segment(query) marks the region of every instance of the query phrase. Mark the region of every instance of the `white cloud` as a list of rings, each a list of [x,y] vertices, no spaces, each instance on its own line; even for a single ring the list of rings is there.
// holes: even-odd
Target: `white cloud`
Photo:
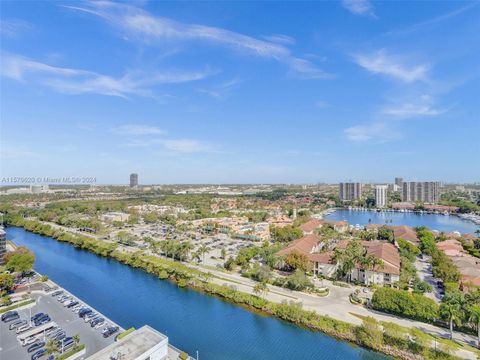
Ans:
[[[202,25],[181,23],[168,18],[155,16],[140,8],[125,4],[102,1],[100,2],[88,2],[84,7],[72,6],[65,6],[68,8],[81,11],[99,16],[121,30],[127,38],[152,43],[157,42],[163,44],[167,41],[203,41],[232,48],[250,55],[273,59],[287,65],[294,71],[301,74],[305,78],[317,78],[328,77],[328,74],[317,68],[309,61],[294,56],[285,44],[293,40],[283,35],[277,36],[269,40],[263,40],[250,36],[220,28]]]
[[[352,13],[356,15],[365,15],[373,17],[376,17],[374,11],[373,5],[372,5],[371,1],[367,0],[342,0],[342,4],[344,8],[345,8]]]
[[[182,83],[201,80],[213,74],[212,70],[196,71],[185,71],[173,70],[161,72],[130,71],[119,77],[115,77],[85,70],[52,66],[47,64],[16,55],[8,54],[2,54],[1,76],[21,81],[37,82],[52,88],[61,93],[73,94],[94,93],[104,95],[127,97],[131,95],[144,96],[152,96],[152,88],[159,85],[166,84]]]
[[[448,111],[448,109],[441,109],[435,108],[434,104],[434,100],[431,96],[427,95],[423,95],[413,101],[405,102],[387,107],[382,109],[381,114],[397,118],[402,119],[417,117],[430,117],[440,115]]]
[[[12,38],[18,37],[20,34],[33,28],[32,24],[29,23],[23,20],[15,19],[0,19],[0,35]]]
[[[157,135],[164,134],[165,131],[157,127],[146,125],[127,124],[125,125],[121,125],[110,130],[112,132],[119,135],[137,136],[148,135]]]
[[[399,138],[400,134],[396,131],[389,125],[383,122],[376,122],[378,123],[367,124],[350,127],[344,130],[346,137],[350,140],[354,142],[365,142],[369,141],[382,142],[386,142],[394,140]]]
[[[200,141],[191,139],[170,139],[166,140],[159,141],[163,146],[169,150],[176,152],[183,153],[190,153],[207,152],[212,151],[212,147],[209,145]]]
[[[5,159],[12,159],[30,157],[37,157],[39,156],[38,152],[33,151],[29,148],[23,145],[19,144],[14,144],[6,143],[2,142],[0,149],[0,158]]]
[[[426,80],[429,69],[429,64],[410,65],[406,65],[403,57],[387,54],[385,50],[381,50],[376,52],[368,54],[358,54],[353,56],[354,61],[359,65],[369,71],[375,74],[379,74],[389,76],[407,83]]]

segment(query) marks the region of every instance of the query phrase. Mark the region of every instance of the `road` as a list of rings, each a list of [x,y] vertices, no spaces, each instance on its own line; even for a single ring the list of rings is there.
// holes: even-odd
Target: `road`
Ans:
[[[438,303],[440,303],[442,296],[440,293],[440,289],[438,288],[437,283],[434,278],[431,269],[431,257],[424,256],[424,258],[417,257],[415,263],[415,267],[417,271],[417,274],[421,280],[426,282],[432,286],[432,293],[426,293],[425,295]]]

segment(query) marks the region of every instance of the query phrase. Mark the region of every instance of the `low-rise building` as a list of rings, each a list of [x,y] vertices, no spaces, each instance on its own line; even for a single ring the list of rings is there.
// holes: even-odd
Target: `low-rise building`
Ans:
[[[366,251],[366,255],[373,255],[382,261],[383,265],[372,268],[365,268],[360,264],[356,264],[349,275],[351,280],[360,282],[366,285],[376,284],[377,285],[393,285],[399,281],[400,273],[400,256],[397,248],[393,245],[389,243],[378,241],[362,241],[362,245]],[[309,234],[293,242],[288,246],[277,253],[278,256],[287,256],[293,252],[297,252],[306,256],[310,262],[313,271],[315,275],[321,275],[327,277],[333,277],[338,269],[338,265],[334,260],[334,251],[326,247],[320,238],[314,234]],[[340,241],[337,245],[338,248],[346,248],[348,241]]]
[[[123,338],[87,358],[87,360],[171,360],[178,359],[180,352],[169,348],[169,342],[167,336],[157,331],[149,326],[145,325],[139,329],[134,331]]]
[[[303,231],[305,235],[312,234],[315,230],[320,228],[325,225],[329,225],[333,227],[333,229],[337,231],[342,233],[348,230],[349,226],[348,227],[348,222],[344,221],[325,220],[321,219],[314,219],[314,218],[309,220],[305,223],[298,227]]]
[[[123,222],[128,220],[130,215],[125,213],[119,212],[107,212],[101,216],[101,220],[105,222],[117,222],[115,221]]]

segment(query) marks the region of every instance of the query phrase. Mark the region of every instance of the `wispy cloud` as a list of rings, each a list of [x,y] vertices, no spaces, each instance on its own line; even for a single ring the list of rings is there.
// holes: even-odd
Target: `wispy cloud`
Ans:
[[[160,146],[167,150],[177,153],[183,154],[187,154],[207,152],[215,152],[214,146],[208,143],[196,139],[182,138],[178,139],[158,137],[158,135],[167,134],[164,130],[154,126],[139,124],[124,124],[110,129],[110,132],[116,135],[128,137],[125,145],[129,147],[156,147]]]
[[[5,159],[12,159],[29,157],[37,157],[39,156],[38,152],[32,150],[26,146],[21,144],[14,144],[2,142],[0,146],[0,158]]]
[[[229,94],[232,90],[234,88],[240,83],[241,83],[241,80],[237,78],[233,78],[233,79],[226,81],[208,88],[202,88],[197,90],[198,92],[207,94],[213,97],[218,99],[223,98]]]
[[[386,142],[394,140],[399,138],[400,136],[399,132],[390,125],[384,122],[375,122],[377,123],[359,125],[347,128],[344,131],[345,136],[350,140],[354,142]]]
[[[368,54],[359,54],[353,55],[353,60],[360,66],[372,73],[384,75],[409,83],[426,80],[430,66],[427,64],[422,64],[412,65],[406,64],[405,56],[401,56],[388,54],[384,49]]]
[[[368,0],[342,0],[342,4],[344,8],[351,12],[352,14],[365,16],[376,17],[372,3]]]
[[[140,8],[130,5],[105,1],[87,2],[85,6],[65,6],[71,9],[81,11],[98,16],[121,30],[127,38],[150,43],[157,42],[163,44],[167,41],[201,41],[224,46],[258,57],[269,58],[285,64],[292,70],[300,74],[305,78],[322,78],[329,77],[329,74],[318,68],[314,64],[307,60],[294,56],[291,51],[285,44],[292,41],[287,36],[279,35],[269,40],[264,40],[247,35],[216,27],[194,24],[186,24],[164,17],[155,16]]]
[[[15,19],[0,19],[0,35],[3,36],[13,38],[17,37],[26,31],[33,29],[33,25],[30,23],[23,20]]]
[[[401,119],[404,119],[418,117],[431,117],[440,115],[448,111],[448,108],[441,109],[435,107],[434,100],[432,96],[428,95],[423,95],[413,100],[392,105],[386,107],[381,110],[381,114]]]
[[[60,93],[75,94],[92,93],[104,95],[127,97],[131,95],[142,96],[153,96],[152,89],[158,85],[182,83],[201,80],[215,73],[213,70],[187,71],[173,70],[162,72],[155,71],[149,72],[139,70],[129,71],[119,77],[110,76],[86,70],[53,66],[18,55],[2,54],[2,61],[1,76],[20,81],[36,82],[54,89]]]
[[[120,135],[138,136],[147,135],[156,135],[165,134],[165,131],[157,127],[153,126],[146,125],[128,124],[124,124],[126,125],[121,125],[111,129],[112,133]]]

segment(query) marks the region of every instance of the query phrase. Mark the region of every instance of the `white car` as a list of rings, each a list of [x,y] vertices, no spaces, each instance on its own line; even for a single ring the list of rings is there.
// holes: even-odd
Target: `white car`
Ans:
[[[28,324],[24,324],[26,325],[20,326],[20,327],[16,329],[16,334],[19,334],[24,332],[30,329],[32,327]]]
[[[37,341],[39,339],[35,336],[31,336],[29,337],[24,340],[23,339],[22,346],[24,346],[24,347],[33,343]]]
[[[100,328],[106,324],[105,321],[101,321],[103,322],[100,322],[96,325],[94,327],[95,329],[99,329]]]
[[[91,313],[87,315],[86,315],[84,319],[87,324],[89,322],[98,315],[97,313]]]
[[[74,299],[70,299],[66,301],[63,303],[64,308],[65,307],[69,305],[75,301]]]
[[[74,312],[77,313],[79,309],[83,307],[83,305],[79,304],[77,305],[76,305],[71,309],[73,313]]]

